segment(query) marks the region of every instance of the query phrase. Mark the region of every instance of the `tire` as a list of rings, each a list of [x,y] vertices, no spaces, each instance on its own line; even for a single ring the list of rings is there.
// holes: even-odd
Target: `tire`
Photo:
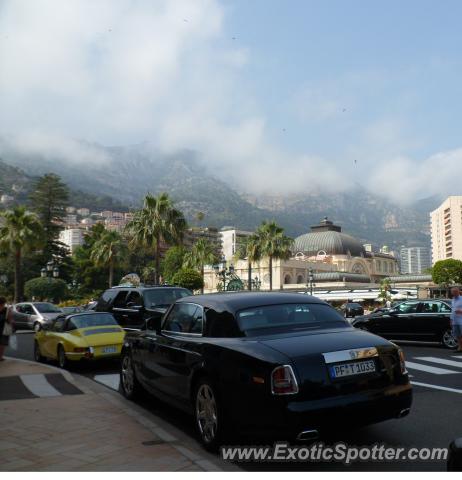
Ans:
[[[68,363],[65,355],[65,351],[62,345],[59,345],[57,350],[57,354],[58,366],[62,369],[66,369]]]
[[[45,358],[45,357],[41,355],[39,345],[37,341],[35,339],[34,344],[34,360],[37,362],[44,362]]]
[[[140,397],[144,392],[142,387],[137,378],[130,352],[127,350],[122,353],[120,367],[120,389],[125,398],[130,400],[134,400]]]
[[[443,333],[441,337],[441,343],[445,348],[449,349],[454,350],[458,347],[458,343],[456,339],[453,337],[451,329],[446,329]]]
[[[225,417],[222,413],[221,405],[216,390],[211,382],[206,378],[201,378],[195,385],[193,400],[194,414],[196,426],[201,442],[207,451],[216,452],[226,438],[226,433],[227,429],[225,423]]]

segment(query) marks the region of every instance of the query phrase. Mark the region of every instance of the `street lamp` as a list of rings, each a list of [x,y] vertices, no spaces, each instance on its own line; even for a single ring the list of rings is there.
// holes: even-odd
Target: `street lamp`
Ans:
[[[313,289],[315,285],[314,282],[314,273],[312,268],[309,268],[308,273],[308,283],[310,290],[310,295],[313,295]]]
[[[218,264],[212,265],[215,272],[216,277],[219,278],[223,286],[223,290],[226,290],[227,282],[228,278],[230,281],[234,275],[235,269],[232,263],[228,268],[226,265],[226,261],[223,257]]]
[[[58,278],[59,276],[59,269],[58,265],[55,265],[53,261],[49,261],[48,263],[47,261],[46,267],[43,267],[40,272],[42,278],[52,277],[54,278]]]
[[[252,280],[252,285],[255,290],[260,290],[261,284],[262,283],[257,276]]]

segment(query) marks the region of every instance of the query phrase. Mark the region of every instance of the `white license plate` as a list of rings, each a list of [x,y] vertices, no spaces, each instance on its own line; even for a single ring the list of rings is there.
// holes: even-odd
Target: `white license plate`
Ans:
[[[356,375],[364,374],[374,372],[376,371],[376,365],[373,359],[365,361],[343,364],[333,365],[329,367],[330,373],[331,378],[337,378]]]
[[[106,346],[108,347],[103,347],[101,351],[102,351],[103,354],[107,354],[116,353],[117,351],[117,347],[115,346]]]

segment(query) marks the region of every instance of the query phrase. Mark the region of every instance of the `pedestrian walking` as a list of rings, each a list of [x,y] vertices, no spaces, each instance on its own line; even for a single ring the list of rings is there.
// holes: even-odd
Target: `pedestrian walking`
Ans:
[[[458,347],[457,351],[462,353],[462,297],[460,294],[460,287],[454,287],[451,289],[452,301],[451,323],[453,334],[453,336],[457,339],[458,343]]]
[[[10,310],[6,307],[6,300],[4,297],[0,297],[0,361],[4,360],[3,354],[6,347],[9,343],[10,337],[13,333],[13,322],[11,318]]]

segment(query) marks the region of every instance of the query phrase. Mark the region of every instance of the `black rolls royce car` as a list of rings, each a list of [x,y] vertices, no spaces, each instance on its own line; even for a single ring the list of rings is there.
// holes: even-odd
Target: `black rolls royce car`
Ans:
[[[303,440],[316,438],[323,429],[338,428],[342,425],[357,426],[405,416],[411,407],[412,393],[402,351],[397,346],[382,338],[354,328],[332,307],[316,298],[301,294],[247,292],[190,296],[178,300],[169,308],[160,325],[148,320],[145,330],[127,332],[121,358],[121,392],[129,399],[145,390],[193,414],[202,441],[207,448],[214,449],[227,438],[245,433],[256,436],[261,434]]]
[[[440,342],[446,348],[453,349],[457,348],[457,340],[452,336],[450,321],[451,308],[449,300],[430,299],[432,300],[414,300],[401,303],[395,307],[383,312],[378,312],[363,316],[358,316],[351,322],[354,327],[366,330],[389,339],[400,340]]]

